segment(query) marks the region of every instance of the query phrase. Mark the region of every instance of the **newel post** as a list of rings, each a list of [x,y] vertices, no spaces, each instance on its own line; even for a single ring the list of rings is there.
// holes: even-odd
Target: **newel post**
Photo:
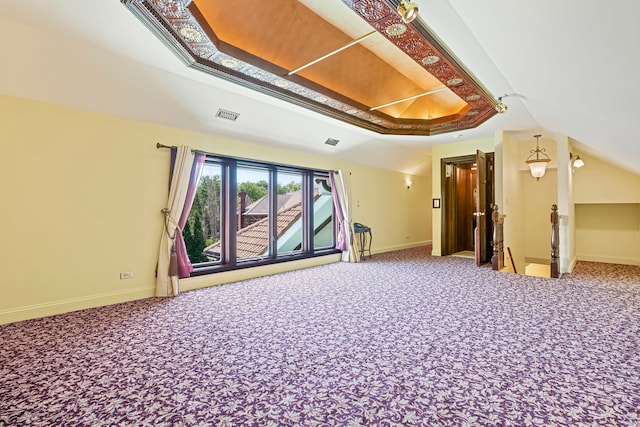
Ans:
[[[551,253],[550,276],[553,278],[559,278],[559,221],[558,208],[556,204],[552,204],[552,211],[550,217],[552,227],[551,232]]]
[[[492,211],[493,235],[492,243],[493,253],[491,260],[493,270],[500,270],[504,267],[503,236],[503,217],[499,213],[498,206],[494,203]]]

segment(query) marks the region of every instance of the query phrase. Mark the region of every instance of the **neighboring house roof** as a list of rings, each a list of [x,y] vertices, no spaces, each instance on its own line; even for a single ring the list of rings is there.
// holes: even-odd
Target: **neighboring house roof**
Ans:
[[[286,194],[282,194],[277,195],[277,211],[301,202],[302,195],[302,191],[295,191]],[[267,215],[269,211],[268,199],[267,195],[252,203],[247,206],[244,212],[247,215]]]
[[[268,250],[268,235],[269,218],[268,216],[242,229],[238,230],[237,235],[237,258],[247,258],[262,255]],[[300,218],[302,210],[302,204],[299,202],[278,211],[277,216],[277,236],[279,237],[285,232]],[[220,252],[220,242],[217,242],[203,249],[204,253],[210,256],[219,256]]]

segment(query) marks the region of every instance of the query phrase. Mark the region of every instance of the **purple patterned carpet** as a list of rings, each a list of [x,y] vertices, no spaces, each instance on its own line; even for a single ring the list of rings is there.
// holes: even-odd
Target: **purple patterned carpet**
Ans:
[[[358,264],[339,263],[185,293],[174,299],[151,299],[0,326],[0,425],[33,426],[568,426],[640,426],[640,268],[580,262],[574,273],[558,280],[512,275],[475,267],[470,259],[428,256],[428,247],[385,254]]]

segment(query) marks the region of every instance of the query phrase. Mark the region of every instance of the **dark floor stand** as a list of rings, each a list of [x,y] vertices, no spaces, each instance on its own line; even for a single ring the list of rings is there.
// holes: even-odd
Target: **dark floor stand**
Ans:
[[[370,259],[372,257],[371,252],[372,232],[370,227],[358,224],[354,226],[354,232],[359,244],[359,260],[365,260],[367,251]]]

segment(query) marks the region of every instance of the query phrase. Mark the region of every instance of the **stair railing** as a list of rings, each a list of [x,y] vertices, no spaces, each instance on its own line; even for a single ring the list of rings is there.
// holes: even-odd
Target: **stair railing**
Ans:
[[[492,242],[493,252],[491,261],[493,270],[500,270],[504,268],[504,247],[503,232],[504,216],[500,215],[498,205],[493,204],[492,212],[493,234]]]
[[[556,204],[553,204],[551,208],[551,213],[550,217],[551,225],[551,252],[550,273],[550,277],[555,278],[560,278],[559,269],[559,221],[558,208]]]

